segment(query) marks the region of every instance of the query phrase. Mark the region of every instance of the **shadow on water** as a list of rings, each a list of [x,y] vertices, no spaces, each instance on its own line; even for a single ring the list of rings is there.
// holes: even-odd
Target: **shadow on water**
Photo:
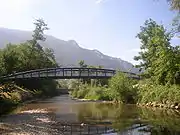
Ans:
[[[43,102],[39,102],[28,104],[24,106],[19,108],[11,114],[4,116],[0,118],[0,134],[15,134],[19,133],[30,134],[57,135],[55,134],[70,135],[94,135],[98,134],[105,135],[180,135],[180,112],[171,110],[157,109],[140,108],[133,105],[116,105],[108,103],[76,102],[68,99],[66,103],[64,97],[62,99],[55,98],[55,101],[51,100]],[[61,103],[56,103],[61,101]]]

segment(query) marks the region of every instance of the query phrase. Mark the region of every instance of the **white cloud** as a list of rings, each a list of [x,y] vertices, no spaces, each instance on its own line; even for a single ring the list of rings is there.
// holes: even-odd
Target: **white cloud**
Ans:
[[[105,0],[96,0],[96,4],[99,4],[103,2]]]

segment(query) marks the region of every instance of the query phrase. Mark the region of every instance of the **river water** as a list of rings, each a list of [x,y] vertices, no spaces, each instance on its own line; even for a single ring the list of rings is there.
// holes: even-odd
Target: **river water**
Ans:
[[[99,102],[85,102],[73,100],[67,95],[62,95],[49,99],[35,102],[24,105],[19,107],[9,114],[4,116],[0,116],[0,134],[7,135],[180,135],[180,112],[171,110],[146,108],[141,108],[134,105],[117,105],[109,103]]]

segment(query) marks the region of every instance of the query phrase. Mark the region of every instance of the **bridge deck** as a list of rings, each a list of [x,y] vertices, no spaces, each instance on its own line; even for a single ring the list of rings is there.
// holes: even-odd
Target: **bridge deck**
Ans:
[[[6,80],[26,79],[37,78],[43,78],[60,79],[70,79],[89,78],[94,79],[109,78],[115,75],[116,71],[115,70],[107,69],[89,68],[48,68],[46,69],[41,69],[33,70],[22,72],[20,72],[16,73],[1,77],[1,79]],[[133,73],[128,73],[126,71],[126,74],[128,74],[129,77],[134,78],[138,78],[140,77]]]

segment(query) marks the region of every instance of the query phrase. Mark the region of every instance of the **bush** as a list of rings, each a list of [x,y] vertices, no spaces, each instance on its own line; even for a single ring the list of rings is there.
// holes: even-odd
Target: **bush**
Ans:
[[[89,91],[85,97],[85,98],[89,99],[100,100],[111,100],[110,97],[111,96],[107,93],[109,92],[107,88],[99,86],[98,87],[94,86],[92,87],[91,87]]]
[[[109,80],[109,87],[105,86],[96,85],[79,83],[73,83],[74,89],[71,93],[72,97],[89,99],[96,100],[104,100],[111,101],[113,100],[122,102],[127,103],[132,103],[136,102],[137,98],[137,89],[132,87],[134,86],[133,85],[137,83],[137,81],[132,80],[127,77],[122,73],[119,73]]]
[[[86,95],[90,90],[89,86],[86,84],[81,84],[79,87],[79,89],[77,93],[77,98],[85,98]]]
[[[83,99],[81,98],[96,100],[110,100],[113,98],[110,98],[109,90],[107,88],[100,86],[92,86],[89,84],[79,84],[79,87],[75,87],[75,89],[69,93],[73,96],[72,97],[79,98]]]
[[[154,83],[150,80],[145,80],[140,83],[138,87],[139,91],[138,93],[139,97],[139,98],[138,102],[145,103],[152,102],[165,103],[167,101],[173,103],[180,103],[180,86],[178,85],[169,85],[171,86],[166,85],[162,85],[152,84]]]
[[[80,98],[85,98],[85,97],[89,90],[89,86],[86,84],[76,83],[76,81],[74,81],[72,85],[74,86],[74,89],[69,93],[73,96],[71,97]]]
[[[134,81],[133,81],[130,79],[124,74],[120,72],[118,72],[111,80],[110,78],[109,84],[109,88],[112,94],[111,95],[114,99],[115,101],[119,101],[125,103],[134,103],[136,101],[137,97],[137,90],[134,88],[133,87]]]
[[[19,103],[21,100],[21,96],[19,92],[15,92],[11,93],[11,100],[16,103]]]

